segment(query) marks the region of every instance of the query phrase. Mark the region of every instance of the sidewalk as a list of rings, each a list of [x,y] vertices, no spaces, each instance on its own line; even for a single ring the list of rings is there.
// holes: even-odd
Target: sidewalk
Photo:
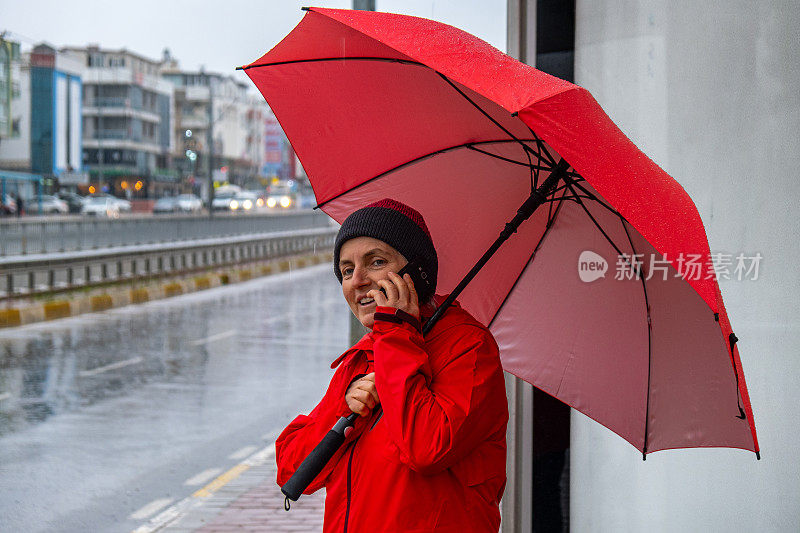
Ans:
[[[312,495],[303,495],[298,502],[293,502],[288,513],[284,508],[284,496],[275,482],[276,470],[273,444],[239,464],[181,502],[164,511],[140,528],[136,529],[135,533],[163,532],[176,533],[200,532],[205,533],[249,532],[274,533],[321,532],[322,528],[324,507],[324,489]]]

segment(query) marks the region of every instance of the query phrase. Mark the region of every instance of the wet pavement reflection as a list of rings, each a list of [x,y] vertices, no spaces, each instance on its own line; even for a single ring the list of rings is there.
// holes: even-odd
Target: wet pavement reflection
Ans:
[[[184,480],[206,468],[230,466],[229,455],[239,446],[262,445],[299,412],[307,412],[323,393],[331,372],[329,364],[347,347],[349,311],[327,264],[308,269],[137,306],[13,329],[0,330],[0,517],[0,531],[44,531],[59,523],[59,530],[127,530],[136,523],[128,515],[153,498],[179,499],[187,495]]]

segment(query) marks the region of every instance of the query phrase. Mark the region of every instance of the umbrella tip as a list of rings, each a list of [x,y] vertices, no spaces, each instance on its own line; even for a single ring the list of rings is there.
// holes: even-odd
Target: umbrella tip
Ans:
[[[760,453],[760,451],[755,451],[757,460],[761,460]]]
[[[643,451],[642,456],[643,461],[646,461],[646,452],[644,452]]]
[[[309,7],[304,7],[306,6],[300,8],[302,9],[300,10],[305,11],[309,11],[312,9]]]
[[[517,117],[519,113],[517,112],[512,112],[511,116],[513,117]]]

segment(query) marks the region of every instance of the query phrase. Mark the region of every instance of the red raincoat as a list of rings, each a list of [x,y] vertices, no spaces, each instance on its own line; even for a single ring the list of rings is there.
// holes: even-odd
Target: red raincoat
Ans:
[[[503,374],[496,343],[487,329],[454,303],[423,341],[421,334],[408,323],[396,323],[376,317],[374,329],[331,365],[338,368],[323,399],[308,416],[300,415],[281,434],[276,443],[279,486],[285,483],[303,460],[341,416],[351,414],[345,402],[345,390],[357,376],[374,371],[383,413],[359,418],[344,443],[318,477],[307,487],[306,494],[327,487],[324,532],[424,532],[497,532],[500,524],[499,503],[505,484],[507,405]],[[379,307],[376,312],[393,313],[395,309]]]

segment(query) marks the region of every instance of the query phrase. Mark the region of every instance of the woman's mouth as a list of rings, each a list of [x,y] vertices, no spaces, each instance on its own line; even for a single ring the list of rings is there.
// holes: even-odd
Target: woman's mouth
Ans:
[[[374,299],[370,297],[363,297],[358,301],[359,305],[366,306],[371,304],[374,303]]]

